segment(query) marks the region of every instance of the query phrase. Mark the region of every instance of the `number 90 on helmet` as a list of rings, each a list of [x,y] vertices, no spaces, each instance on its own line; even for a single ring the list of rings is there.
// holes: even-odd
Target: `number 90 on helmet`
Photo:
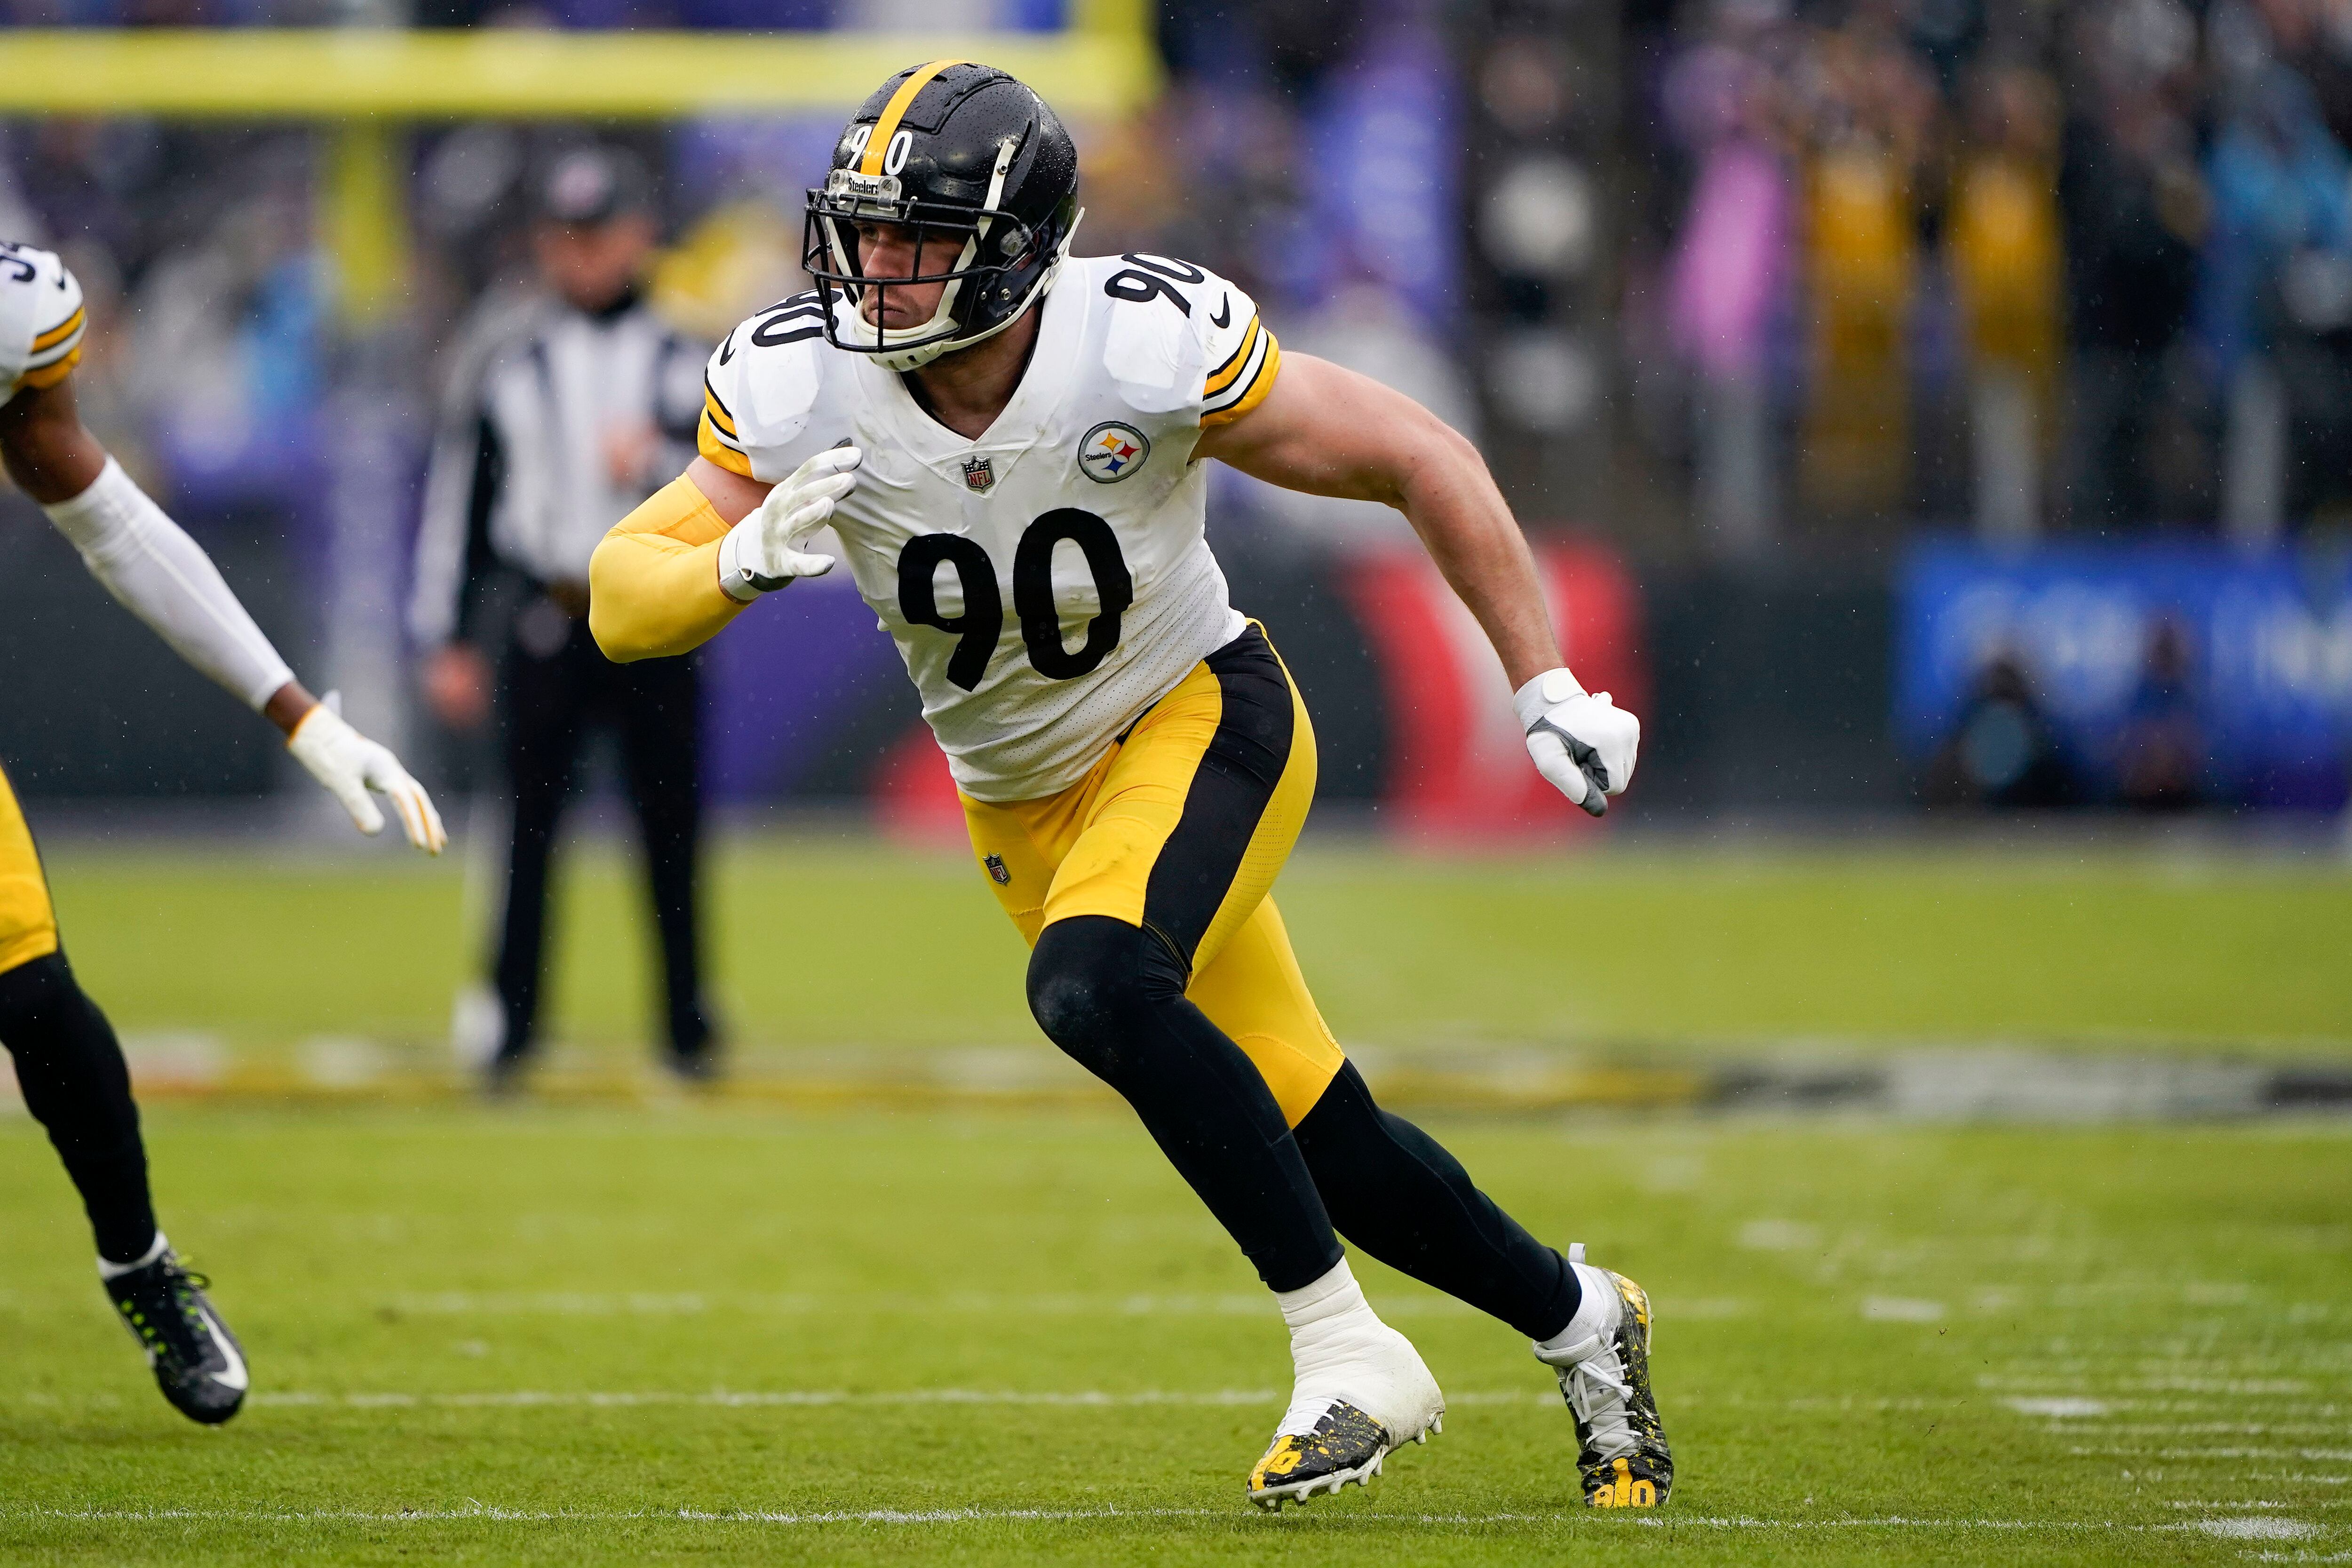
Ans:
[[[1079,219],[1076,151],[1065,127],[1034,90],[1002,70],[971,62],[945,60],[917,66],[892,77],[867,100],[844,130],[823,187],[807,191],[803,263],[824,299],[828,340],[842,349],[872,354],[889,370],[908,371],[1002,331],[1051,289]],[[872,279],[862,271],[857,224],[900,225],[915,247],[914,276]],[[864,310],[866,291],[932,282],[945,285],[930,319],[911,327],[889,328],[879,297],[870,321]]]

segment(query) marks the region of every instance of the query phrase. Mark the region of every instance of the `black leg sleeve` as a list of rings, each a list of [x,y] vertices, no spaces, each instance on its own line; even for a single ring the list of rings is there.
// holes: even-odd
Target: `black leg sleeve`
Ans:
[[[1249,1258],[1270,1289],[1301,1289],[1332,1268],[1342,1255],[1320,1195],[1272,1093],[1246,1055],[1184,997],[1185,966],[1158,936],[1107,916],[1080,916],[1054,922],[1042,932],[1028,971],[1028,1000],[1047,1037],[1124,1096],[1168,1158]]]
[[[710,1035],[699,979],[698,867],[701,819],[699,683],[695,660],[689,657],[645,660],[619,668],[623,747],[628,786],[646,852],[650,895],[665,977],[667,1030],[672,1051],[686,1058],[701,1052]]]
[[[1295,1137],[1339,1233],[1372,1257],[1503,1321],[1535,1341],[1548,1339],[1567,1326],[1581,1299],[1575,1272],[1557,1251],[1540,1243],[1474,1185],[1461,1163],[1421,1129],[1377,1107],[1355,1066],[1349,1062],[1296,1130]]]
[[[62,952],[34,959],[0,974],[0,1041],[9,1049],[26,1109],[44,1127],[84,1202],[100,1257],[111,1262],[134,1262],[147,1251],[156,1234],[139,1121],[121,1047],[105,1016],[80,990]]]

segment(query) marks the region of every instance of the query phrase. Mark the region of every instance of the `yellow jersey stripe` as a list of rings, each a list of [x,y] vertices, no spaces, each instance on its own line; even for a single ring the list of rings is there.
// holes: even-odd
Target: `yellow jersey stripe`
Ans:
[[[37,353],[54,346],[79,331],[85,323],[86,309],[79,307],[67,321],[54,328],[35,337],[30,344],[30,352]]]
[[[61,358],[47,365],[28,369],[22,374],[16,384],[39,389],[52,386],[65,380],[76,366],[80,357],[80,348],[79,344]]]
[[[740,434],[734,422],[714,392],[706,384],[706,414],[721,432],[730,437],[740,439]]]
[[[1204,395],[1213,395],[1222,390],[1242,374],[1261,328],[1258,317],[1254,314],[1232,356],[1208,376],[1204,388]]]
[[[1240,397],[1219,409],[1204,411],[1200,421],[1203,428],[1230,423],[1253,411],[1270,394],[1278,374],[1280,355],[1278,343],[1271,333],[1265,333],[1265,352],[1255,374]]]
[[[1204,409],[1213,412],[1235,402],[1244,395],[1264,368],[1268,346],[1274,341],[1271,334],[1262,330],[1252,338],[1246,356],[1236,374],[1228,378],[1223,387],[1212,391],[1204,387],[1202,401]]]
[[[700,456],[720,468],[747,479],[753,478],[750,458],[718,432],[707,410],[698,427],[698,449]]]
[[[916,68],[887,103],[864,150],[859,172],[866,176],[881,174],[887,146],[920,90],[940,73],[950,67],[970,62],[960,59],[940,59]]]

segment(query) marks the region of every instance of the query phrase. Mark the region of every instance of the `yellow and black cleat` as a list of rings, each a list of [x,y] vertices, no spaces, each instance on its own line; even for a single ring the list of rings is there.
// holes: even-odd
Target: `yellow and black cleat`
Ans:
[[[1303,1504],[1319,1490],[1336,1495],[1345,1484],[1364,1485],[1380,1473],[1383,1460],[1397,1442],[1385,1426],[1345,1401],[1333,1403],[1309,1435],[1279,1434],[1247,1479],[1249,1500],[1262,1509],[1277,1512],[1285,1500]],[[1413,1440],[1425,1442],[1429,1433],[1442,1429],[1442,1417],[1433,1419],[1426,1430],[1412,1435]]]
[[[1615,1288],[1621,1307],[1614,1327],[1559,1352],[1538,1352],[1554,1369],[1575,1421],[1580,1447],[1578,1465],[1585,1500],[1593,1508],[1654,1508],[1666,1502],[1675,1473],[1673,1457],[1664,1434],[1651,1384],[1649,1365],[1653,1321],[1649,1300],[1640,1285],[1612,1271],[1598,1269]],[[1571,1249],[1571,1261],[1583,1263],[1581,1245]]]
[[[1650,1508],[1659,1506],[1671,1484],[1671,1461],[1660,1470],[1654,1469],[1645,1458],[1619,1458],[1607,1462],[1597,1483],[1591,1473],[1585,1475],[1588,1505],[1596,1509]]]

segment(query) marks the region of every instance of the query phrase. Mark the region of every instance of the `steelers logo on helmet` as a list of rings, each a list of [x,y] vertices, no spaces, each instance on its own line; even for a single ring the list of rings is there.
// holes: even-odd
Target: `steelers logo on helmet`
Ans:
[[[824,334],[836,348],[873,355],[884,368],[904,372],[986,339],[1019,320],[1054,284],[1078,218],[1076,152],[1066,130],[1032,89],[1002,70],[968,61],[943,58],[899,71],[875,91],[843,130],[823,186],[807,192],[803,261],[826,306]],[[929,315],[908,321],[910,300]]]
[[[1103,484],[1117,483],[1140,470],[1149,458],[1150,440],[1137,427],[1119,421],[1099,423],[1087,431],[1079,445],[1079,465],[1088,478]]]

